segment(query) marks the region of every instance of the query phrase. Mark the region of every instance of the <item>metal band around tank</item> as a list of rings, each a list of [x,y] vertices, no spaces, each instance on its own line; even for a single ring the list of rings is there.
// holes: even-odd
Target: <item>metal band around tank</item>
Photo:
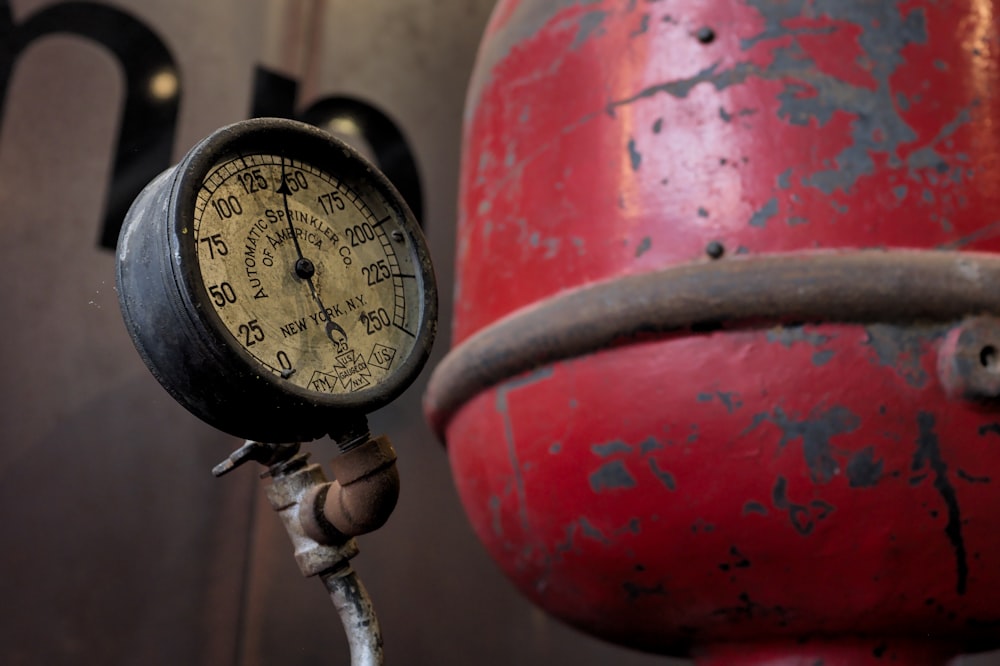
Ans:
[[[653,272],[624,276],[566,291],[516,311],[472,335],[450,351],[433,372],[424,399],[424,411],[441,441],[449,421],[462,405],[483,390],[529,370],[629,342],[638,338],[684,332],[701,333],[727,328],[807,322],[870,323],[946,322],[978,314],[1000,314],[1000,254],[927,250],[864,250],[850,252],[768,255],[684,264]]]

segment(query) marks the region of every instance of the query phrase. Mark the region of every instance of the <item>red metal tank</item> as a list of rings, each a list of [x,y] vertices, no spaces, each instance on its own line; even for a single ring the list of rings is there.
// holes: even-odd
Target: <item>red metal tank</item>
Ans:
[[[457,487],[474,529],[500,567],[534,603],[586,632],[644,650],[697,657],[705,664],[942,663],[955,653],[1000,647],[1000,356],[1000,128],[997,4],[989,0],[696,0],[578,2],[500,1],[483,41],[466,106],[453,349],[432,377],[425,403],[428,417],[447,444]]]

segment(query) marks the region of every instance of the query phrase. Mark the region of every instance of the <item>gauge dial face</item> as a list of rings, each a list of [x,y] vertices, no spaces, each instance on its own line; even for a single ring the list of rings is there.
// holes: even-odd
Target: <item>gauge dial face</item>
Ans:
[[[378,189],[364,183],[347,183],[314,165],[277,154],[260,153],[229,158],[210,169],[197,192],[192,235],[203,287],[209,303],[237,345],[259,363],[263,372],[313,394],[345,395],[377,386],[388,379],[413,350],[418,332],[421,302],[419,264],[411,246],[412,240],[394,207]]]

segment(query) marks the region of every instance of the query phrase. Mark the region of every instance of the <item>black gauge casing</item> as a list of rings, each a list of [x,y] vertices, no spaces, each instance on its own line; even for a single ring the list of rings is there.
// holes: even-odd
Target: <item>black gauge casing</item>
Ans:
[[[133,203],[120,234],[117,252],[117,286],[125,324],[138,352],[153,375],[179,403],[207,423],[233,436],[267,442],[307,441],[347,429],[357,418],[391,402],[411,384],[426,362],[436,333],[437,293],[433,270],[423,234],[398,192],[378,170],[347,145],[314,126],[283,119],[255,119],[223,127],[196,145],[179,163],[150,183]],[[234,340],[209,300],[196,256],[193,221],[198,193],[207,175],[219,164],[236,156],[262,153],[275,154],[312,165],[346,183],[361,183],[380,198],[406,234],[405,248],[412,256],[421,299],[415,310],[414,347],[383,381],[347,394],[321,393],[290,384],[266,369]]]

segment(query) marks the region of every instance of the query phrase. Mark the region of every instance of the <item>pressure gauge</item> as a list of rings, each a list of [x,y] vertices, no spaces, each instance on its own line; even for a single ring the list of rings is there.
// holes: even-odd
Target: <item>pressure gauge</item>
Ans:
[[[206,422],[237,437],[272,442],[306,441],[340,430],[343,422],[387,404],[412,382],[427,359],[436,329],[436,285],[425,241],[408,208],[386,178],[348,146],[313,126],[280,119],[255,119],[222,128],[195,146],[180,163],[150,183],[131,206],[118,242],[117,280],[124,320],[137,349],[152,373],[175,399]]]

